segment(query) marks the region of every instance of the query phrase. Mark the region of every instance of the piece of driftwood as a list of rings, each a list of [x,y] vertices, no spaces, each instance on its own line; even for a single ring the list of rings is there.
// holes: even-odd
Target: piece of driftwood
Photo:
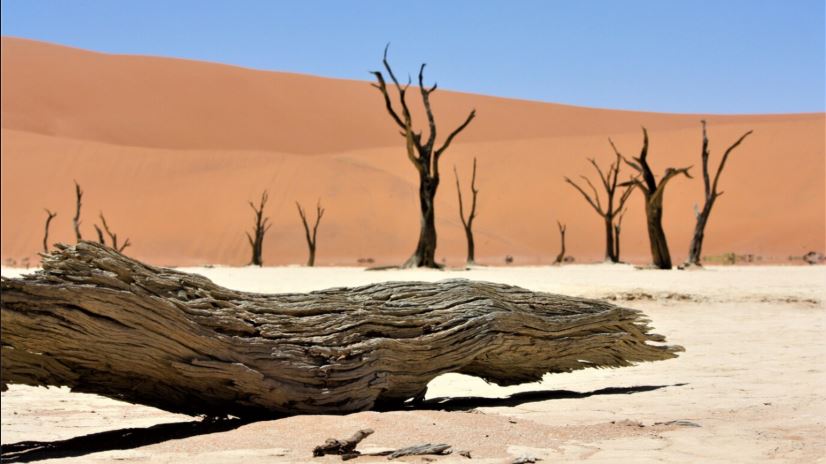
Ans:
[[[326,455],[337,455],[348,456],[353,455],[357,456],[361,453],[355,451],[356,446],[363,440],[370,435],[374,433],[374,429],[360,429],[350,437],[344,440],[332,438],[327,439],[323,445],[316,446],[313,451],[313,456],[318,457]]]
[[[367,453],[360,452],[355,449],[359,443],[367,437],[373,434],[375,430],[367,428],[359,430],[350,437],[343,440],[332,438],[328,438],[323,445],[316,446],[313,450],[313,457],[320,457],[326,455],[340,455],[343,460],[350,460],[362,456],[388,456],[388,459],[395,459],[400,457],[418,455],[445,455],[451,453],[451,446],[446,444],[433,444],[429,443],[411,446],[394,450],[390,450]]]
[[[2,363],[0,387],[11,383],[60,386],[186,414],[252,416],[265,414],[341,413],[398,405],[409,399],[423,397],[428,382],[443,373],[454,372],[477,376],[502,386],[537,381],[546,373],[567,372],[588,367],[616,367],[671,358],[683,348],[650,343],[666,341],[663,336],[649,333],[648,319],[640,312],[605,302],[536,292],[502,284],[457,280],[436,282],[386,282],[354,288],[336,288],[302,294],[256,294],[222,288],[202,276],[147,265],[93,242],[83,241],[74,246],[58,244],[54,253],[43,256],[43,270],[20,278],[2,278]]]

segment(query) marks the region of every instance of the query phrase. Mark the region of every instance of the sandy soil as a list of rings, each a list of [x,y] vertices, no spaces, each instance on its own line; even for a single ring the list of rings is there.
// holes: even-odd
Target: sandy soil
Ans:
[[[354,268],[191,268],[223,285],[253,291],[300,291],[386,280],[433,280],[461,277],[517,284],[532,289],[616,300],[621,304],[646,310],[658,332],[687,349],[678,359],[612,370],[587,370],[547,377],[539,383],[503,388],[461,375],[446,375],[433,380],[427,393],[431,410],[356,413],[344,416],[301,416],[247,424],[232,430],[163,441],[153,438],[148,446],[76,456],[59,462],[197,462],[202,463],[339,462],[334,456],[311,460],[310,449],[330,437],[346,437],[359,428],[370,427],[377,431],[359,447],[365,451],[406,446],[424,442],[443,442],[471,452],[474,462],[507,462],[524,454],[552,462],[823,462],[826,455],[826,373],[824,369],[826,314],[826,267],[721,267],[698,271],[640,271],[627,266],[583,266],[516,268],[479,268],[468,271],[401,271],[367,272]],[[192,421],[196,419],[59,389],[14,386],[2,396],[2,443],[7,444],[25,440],[52,441],[134,427],[133,437],[154,424]],[[468,459],[455,455],[433,458],[438,462],[464,462]],[[2,269],[3,276],[17,275],[18,270]],[[425,462],[424,458],[404,458],[402,462]],[[363,461],[385,461],[381,458],[359,458]]]
[[[2,38],[2,215],[0,259],[37,262],[46,207],[58,212],[50,234],[53,241],[74,241],[70,219],[74,212],[72,179],[78,180],[86,190],[81,230],[91,238],[101,210],[119,236],[132,239],[131,255],[159,265],[245,264],[249,258],[244,232],[250,225],[248,202],[268,188],[272,197],[267,211],[273,223],[263,250],[266,264],[294,264],[306,261],[304,234],[293,201],[313,205],[319,197],[328,210],[319,230],[318,264],[356,265],[359,258],[372,258],[379,264],[400,263],[413,251],[418,234],[417,174],[404,154],[403,144],[384,109],[380,94],[366,82],[328,79],[183,60],[102,54],[26,40]],[[642,124],[651,132],[651,164],[658,175],[668,167],[694,165],[694,180],[674,179],[666,193],[664,223],[676,262],[685,258],[694,224],[694,204],[702,204],[700,119],[708,119],[713,166],[730,143],[750,128],[755,132],[730,159],[720,185],[725,194],[717,203],[706,232],[705,254],[713,256],[733,252],[784,261],[812,250],[825,253],[826,219],[826,121],[823,113],[776,115],[677,115],[594,109],[441,91],[432,96],[442,138],[475,107],[479,117],[456,139],[442,161],[442,183],[436,206],[439,237],[437,259],[456,264],[464,259],[465,247],[452,172],[455,163],[466,185],[473,156],[478,158],[479,214],[475,224],[478,261],[502,264],[505,255],[513,255],[518,265],[548,263],[558,252],[557,219],[568,224],[568,252],[583,263],[603,257],[603,224],[577,192],[563,182],[563,176],[594,175],[588,156],[606,164],[614,159],[608,140],[610,136],[627,157],[639,153]],[[623,257],[635,263],[649,259],[641,195],[635,192],[623,223]],[[421,122],[419,102],[411,99],[417,121]],[[378,48],[375,62],[364,64],[366,70],[381,63]]]

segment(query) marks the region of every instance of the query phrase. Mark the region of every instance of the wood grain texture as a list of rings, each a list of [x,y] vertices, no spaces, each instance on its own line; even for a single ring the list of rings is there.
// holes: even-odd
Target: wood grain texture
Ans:
[[[539,380],[545,373],[567,372],[588,367],[620,367],[639,362],[671,359],[682,347],[662,345],[666,338],[649,332],[648,321],[641,312],[605,302],[536,292],[501,284],[454,279],[435,283],[387,282],[352,288],[336,288],[302,294],[257,294],[226,289],[201,276],[143,264],[97,243],[83,241],[73,246],[58,244],[55,252],[43,258],[43,270],[17,279],[2,278],[2,387],[10,383],[67,386],[71,389],[188,414],[252,416],[262,414],[345,413],[400,403],[424,395],[428,381],[450,371],[477,376],[503,386]]]

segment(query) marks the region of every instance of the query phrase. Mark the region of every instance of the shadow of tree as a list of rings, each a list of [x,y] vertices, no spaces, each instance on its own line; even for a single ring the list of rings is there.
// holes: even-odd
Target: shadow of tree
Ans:
[[[143,428],[128,428],[90,434],[63,440],[49,442],[27,441],[3,445],[0,454],[0,463],[29,462],[38,460],[81,456],[96,452],[131,449],[171,440],[232,430],[255,421],[256,419],[209,419],[161,424]]]
[[[209,418],[202,420],[161,424],[143,428],[128,428],[90,434],[63,440],[49,442],[27,441],[4,445],[0,451],[0,462],[6,463],[19,462],[29,462],[47,459],[81,456],[97,452],[131,449],[172,440],[207,434],[229,431],[251,423],[263,420],[276,420],[284,416],[268,416],[241,418]],[[502,398],[468,397],[446,397],[434,398],[418,402],[408,402],[396,407],[375,408],[380,411],[409,410],[429,410],[462,411],[482,407],[500,407],[517,406],[526,403],[558,399],[574,399],[600,395],[617,395],[647,392],[669,387],[687,385],[684,383],[668,385],[653,385],[626,387],[612,387],[586,392],[580,392],[564,390],[542,390],[522,392]]]

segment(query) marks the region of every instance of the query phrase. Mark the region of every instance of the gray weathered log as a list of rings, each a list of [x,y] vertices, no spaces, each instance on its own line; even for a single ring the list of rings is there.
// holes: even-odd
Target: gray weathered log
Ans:
[[[303,294],[256,294],[222,288],[201,276],[147,265],[93,242],[83,241],[74,246],[58,244],[54,252],[43,257],[43,270],[20,278],[2,278],[2,368],[0,384],[54,385],[187,414],[250,416],[277,413],[341,413],[395,405],[423,394],[429,381],[449,371],[473,375],[503,386],[536,381],[549,372],[566,372],[589,367],[616,367],[671,358],[681,347],[649,343],[666,341],[663,336],[651,333],[643,313],[605,302],[536,292],[501,284],[456,280],[436,282],[388,282],[353,288],[336,288]]]

